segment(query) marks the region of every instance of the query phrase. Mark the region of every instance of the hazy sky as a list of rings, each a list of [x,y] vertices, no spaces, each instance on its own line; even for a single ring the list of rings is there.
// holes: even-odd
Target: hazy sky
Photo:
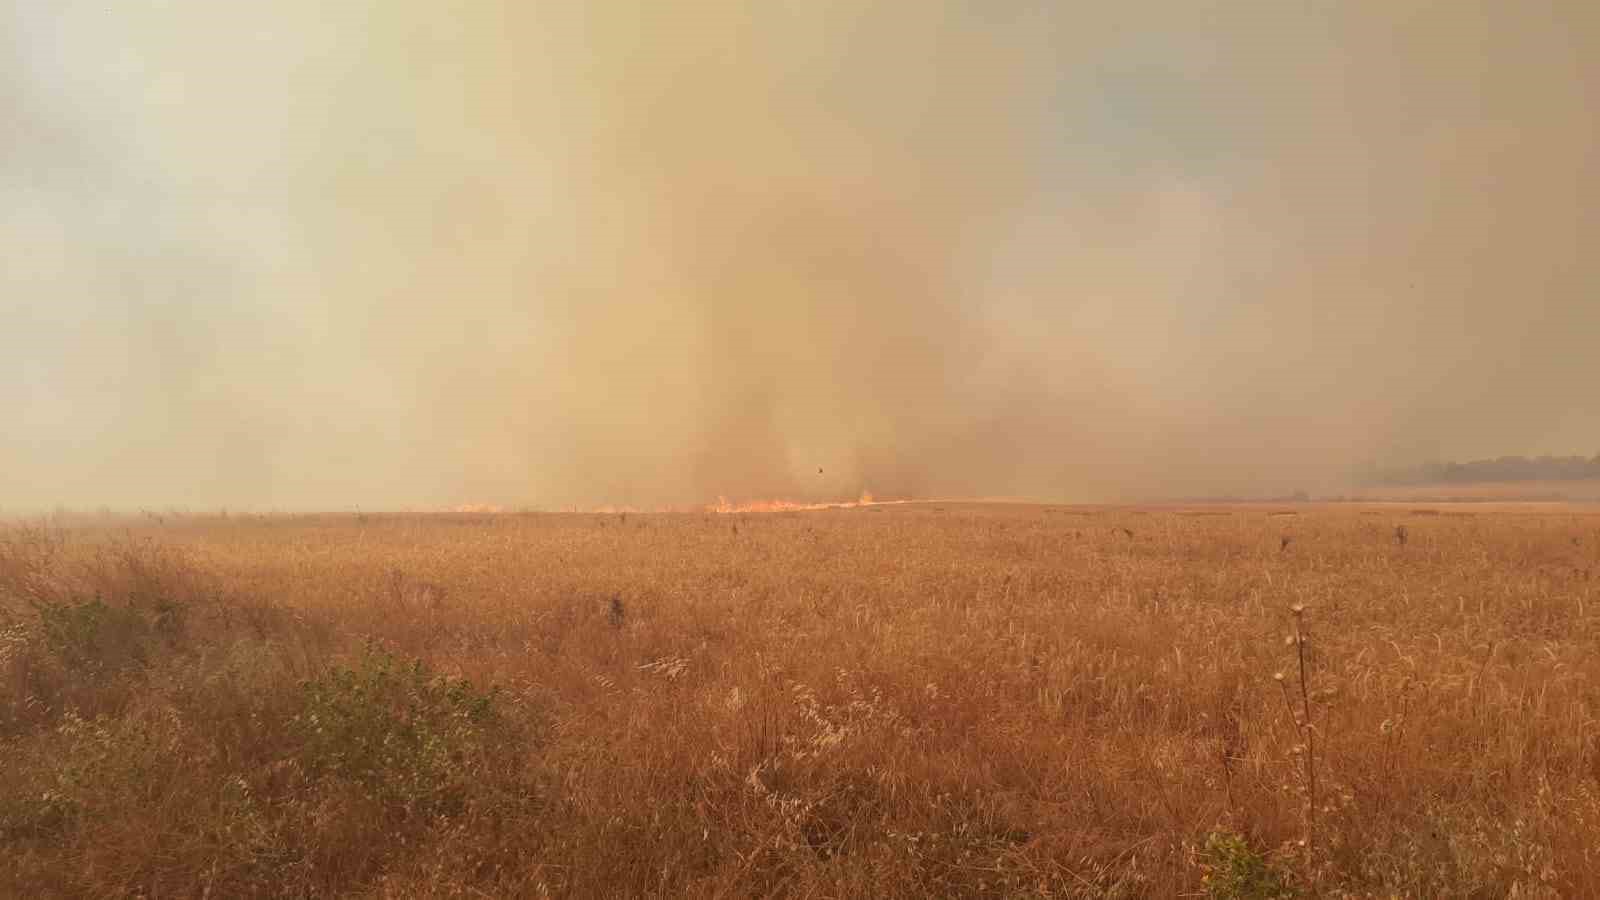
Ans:
[[[464,503],[649,505],[770,496],[1023,495],[1062,501],[1325,487],[1360,462],[1600,451],[1600,3],[1572,2],[854,3],[455,2],[282,0],[268,4],[17,0],[0,18],[0,506],[391,507]]]

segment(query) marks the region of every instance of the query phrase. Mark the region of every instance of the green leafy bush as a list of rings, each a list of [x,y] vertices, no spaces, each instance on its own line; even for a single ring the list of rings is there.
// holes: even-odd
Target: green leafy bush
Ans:
[[[152,626],[140,612],[131,607],[110,606],[97,597],[93,600],[73,602],[40,602],[37,607],[43,637],[46,645],[70,672],[98,676],[144,665],[148,657],[147,644],[152,634]]]
[[[481,691],[465,680],[435,676],[419,661],[404,662],[385,651],[369,648],[354,668],[335,668],[303,684],[300,711],[293,719],[293,728],[302,743],[298,758],[309,777],[353,783],[387,806],[407,812],[429,814],[448,812],[462,801],[473,777],[472,769],[486,745],[488,734],[500,724],[495,691]]]
[[[1252,849],[1242,836],[1227,831],[1214,831],[1208,837],[1201,854],[1201,863],[1206,872],[1204,879],[1207,896],[1221,900],[1274,900],[1296,896],[1283,877],[1264,856]]]

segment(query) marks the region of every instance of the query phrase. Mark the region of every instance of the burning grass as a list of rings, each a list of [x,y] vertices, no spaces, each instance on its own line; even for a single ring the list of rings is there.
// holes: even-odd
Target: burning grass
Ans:
[[[832,509],[725,520],[701,514],[198,517],[6,527],[0,546],[0,892],[17,895],[434,896],[826,895],[1292,896],[1299,893],[1425,896],[1578,896],[1600,894],[1600,655],[1600,517],[1563,509],[1401,519],[1401,512],[1306,506],[1290,521],[1245,507],[1199,518],[1179,512],[944,504]]]

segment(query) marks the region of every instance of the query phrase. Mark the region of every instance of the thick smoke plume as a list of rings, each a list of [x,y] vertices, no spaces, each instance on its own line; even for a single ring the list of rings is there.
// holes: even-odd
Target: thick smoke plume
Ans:
[[[1600,450],[1600,261],[1584,245],[1600,228],[1600,7],[1586,2],[701,4],[350,2],[108,4],[25,0],[3,15],[10,52],[0,55],[0,361],[0,505],[255,507],[668,504],[757,497],[1003,496],[1090,500],[1330,488],[1359,464]]]

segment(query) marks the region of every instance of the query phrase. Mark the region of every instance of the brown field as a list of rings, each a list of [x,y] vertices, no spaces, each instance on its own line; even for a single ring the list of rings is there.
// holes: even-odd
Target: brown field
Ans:
[[[770,514],[179,516],[11,524],[0,534],[0,892],[8,896],[1156,896],[1600,896],[1600,514],[1553,504],[1452,515],[1394,506],[1092,508],[940,504]],[[1294,640],[1297,604],[1304,604],[1305,681]]]

